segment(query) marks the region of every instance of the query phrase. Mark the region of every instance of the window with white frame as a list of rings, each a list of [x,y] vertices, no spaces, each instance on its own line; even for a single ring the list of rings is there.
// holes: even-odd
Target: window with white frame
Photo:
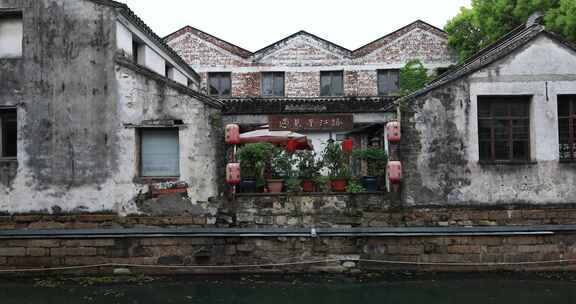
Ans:
[[[21,12],[4,12],[0,11],[0,58],[17,58],[22,56],[23,40],[23,20]]]
[[[177,177],[180,175],[179,164],[179,130],[175,128],[146,128],[140,130],[140,161],[141,159],[140,169],[142,177],[157,177],[161,178],[172,177]]]

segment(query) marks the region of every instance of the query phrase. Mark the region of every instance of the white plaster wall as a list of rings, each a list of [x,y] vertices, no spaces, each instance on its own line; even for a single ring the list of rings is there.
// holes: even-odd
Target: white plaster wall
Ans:
[[[188,78],[182,73],[175,68],[173,67],[168,70],[168,77],[173,80],[177,82],[186,86],[188,85]]]
[[[131,32],[120,22],[116,22],[116,33],[117,49],[122,50],[127,54],[131,56],[133,51],[132,49],[133,41],[133,37]]]
[[[493,203],[576,203],[576,169],[574,165],[559,162],[559,149],[557,111],[557,95],[562,94],[576,94],[576,53],[542,34],[527,45],[508,56],[471,75],[461,82],[469,84],[469,92],[457,81],[431,93],[425,98],[425,102],[414,118],[419,133],[421,146],[416,169],[420,178],[419,186],[408,182],[407,203],[429,203],[432,196],[438,196],[442,203],[461,203],[470,202]],[[532,95],[530,110],[531,128],[531,163],[520,165],[483,165],[479,164],[477,108],[478,97],[485,95]],[[450,142],[443,140],[447,135],[441,133],[449,130],[452,122],[456,133],[450,135]],[[438,141],[450,146],[440,153]],[[444,159],[448,151],[457,163]],[[458,158],[462,153],[467,164],[462,164]],[[452,104],[450,110],[444,106],[447,102]],[[433,126],[441,126],[436,131]],[[459,138],[463,144],[460,149]],[[441,99],[449,96],[450,100]]]
[[[23,32],[23,23],[21,18],[13,17],[4,17],[0,19],[0,58],[13,58],[22,56]]]
[[[138,64],[142,65],[161,75],[165,75],[165,69],[166,61],[151,48],[147,45],[141,45],[138,49]]]

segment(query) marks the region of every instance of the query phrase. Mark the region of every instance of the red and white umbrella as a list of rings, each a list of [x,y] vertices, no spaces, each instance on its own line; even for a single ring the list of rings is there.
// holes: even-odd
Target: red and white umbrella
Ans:
[[[276,145],[287,146],[290,141],[295,142],[297,150],[313,150],[313,146],[310,142],[305,135],[290,131],[270,131],[267,124],[259,129],[241,134],[240,135],[240,142],[244,144],[249,143],[269,142]]]

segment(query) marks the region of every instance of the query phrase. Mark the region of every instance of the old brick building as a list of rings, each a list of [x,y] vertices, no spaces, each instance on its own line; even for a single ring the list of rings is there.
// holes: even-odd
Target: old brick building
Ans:
[[[281,115],[286,119],[301,117],[306,114],[324,115],[329,119],[334,114],[347,114],[353,116],[354,129],[332,130],[338,135],[376,124],[380,125],[394,118],[391,102],[397,95],[399,88],[399,69],[412,59],[419,59],[431,73],[440,72],[455,63],[455,58],[447,46],[447,33],[422,21],[417,21],[353,51],[304,31],[298,32],[255,52],[251,52],[194,28],[187,26],[165,38],[168,44],[201,75],[201,90],[208,94],[221,99],[225,105],[225,122],[236,123],[249,127],[269,123],[269,115]],[[316,148],[330,136],[330,132],[296,129],[312,138]]]

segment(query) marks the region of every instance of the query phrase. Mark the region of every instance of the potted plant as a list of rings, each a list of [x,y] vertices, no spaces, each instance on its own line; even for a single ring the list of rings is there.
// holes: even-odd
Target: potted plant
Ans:
[[[282,192],[283,187],[285,179],[289,178],[292,167],[291,156],[288,152],[281,148],[274,148],[269,162],[270,166],[270,173],[271,177],[267,179],[267,185],[269,193],[278,193]]]
[[[303,192],[314,192],[315,188],[315,183],[314,181],[319,174],[319,172],[322,167],[322,162],[316,159],[315,153],[311,151],[300,151],[296,153],[298,173],[299,178],[302,180],[302,188]]]
[[[356,150],[353,152],[354,158],[355,157],[366,162],[367,168],[367,175],[362,177],[362,185],[366,190],[371,192],[378,191],[378,178],[384,177],[386,174],[386,169],[388,158],[386,153],[383,149],[376,147],[372,147],[360,150]]]
[[[345,155],[342,151],[340,145],[336,144],[333,140],[329,140],[325,147],[323,151],[323,161],[328,171],[330,177],[331,183],[331,187],[333,192],[345,192],[347,183],[350,176],[350,172],[347,159]]]
[[[248,144],[242,147],[238,150],[237,157],[240,163],[242,180],[240,185],[241,191],[251,193],[256,192],[256,190],[258,185],[263,183],[262,173],[268,159],[269,160],[274,149],[273,145],[269,143],[251,143],[253,144]]]

